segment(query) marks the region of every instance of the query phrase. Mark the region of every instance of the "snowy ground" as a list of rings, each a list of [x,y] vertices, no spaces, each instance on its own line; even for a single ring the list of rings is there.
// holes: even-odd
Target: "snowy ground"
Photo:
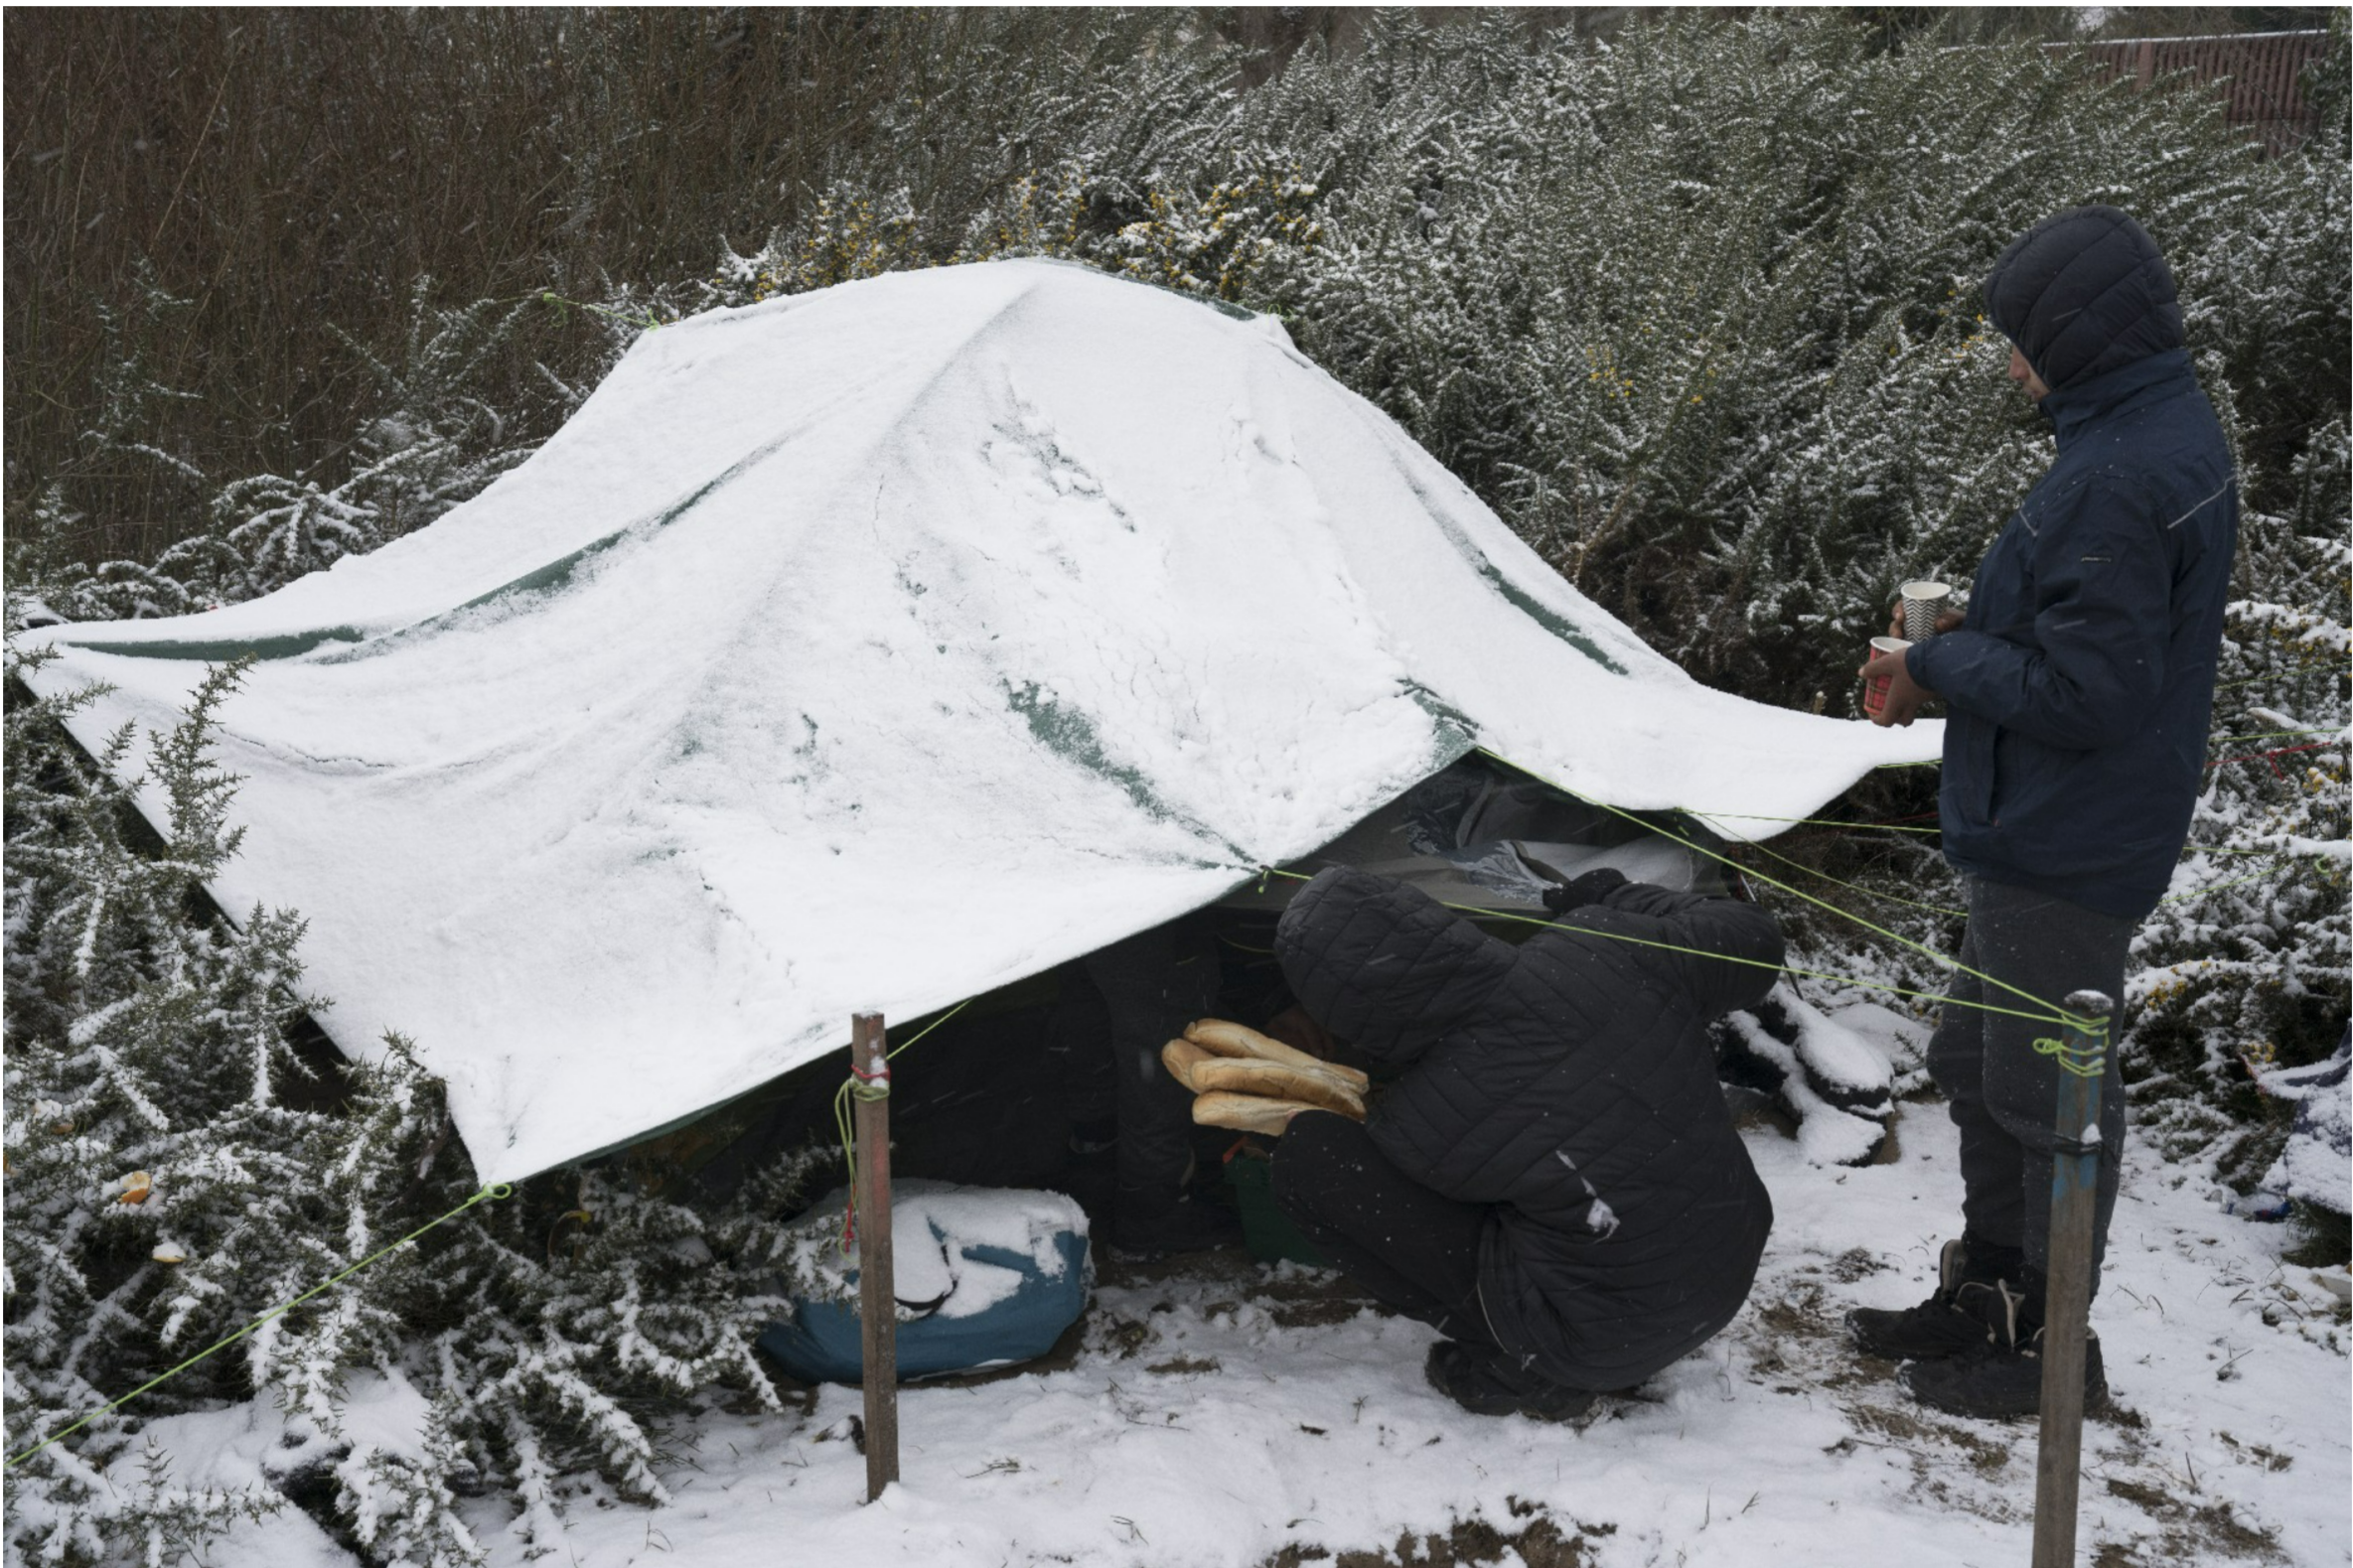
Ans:
[[[1938,1104],[1903,1106],[1891,1163],[1853,1170],[1815,1166],[1772,1127],[1748,1135],[1779,1216],[1751,1305],[1722,1337],[1579,1429],[1464,1415],[1422,1382],[1428,1329],[1372,1312],[1330,1275],[1228,1258],[1107,1276],[1068,1364],[969,1386],[902,1391],[903,1485],[863,1507],[863,1460],[843,1434],[858,1391],[829,1386],[786,1419],[717,1413],[681,1437],[666,1479],[677,1502],[660,1511],[613,1503],[591,1485],[570,1499],[566,1537],[541,1554],[487,1500],[475,1522],[496,1563],[744,1565],[790,1561],[988,1567],[1036,1563],[1252,1568],[1335,1558],[1346,1568],[1386,1559],[1549,1565],[2023,1564],[2028,1559],[2035,1429],[1945,1418],[1907,1403],[1888,1366],[1849,1354],[1837,1325],[1848,1306],[1906,1304],[1922,1296],[1958,1200],[1954,1135]],[[2255,1562],[2333,1565],[2348,1561],[2348,1330],[2334,1297],[2310,1272],[2279,1261],[2288,1233],[2225,1213],[2223,1198],[2138,1150],[2128,1175],[2106,1287],[2094,1310],[2119,1407],[2087,1430],[2082,1561],[2105,1568]],[[188,1481],[237,1481],[276,1434],[275,1414],[235,1411],[159,1423]],[[214,1561],[295,1568],[349,1561],[291,1508],[217,1548]]]

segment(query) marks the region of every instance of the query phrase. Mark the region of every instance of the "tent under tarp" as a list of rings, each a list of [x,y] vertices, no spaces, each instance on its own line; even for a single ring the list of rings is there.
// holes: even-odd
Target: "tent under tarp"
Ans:
[[[649,333],[533,459],[419,532],[258,600],[177,620],[42,628],[19,639],[59,653],[33,678],[46,691],[108,682],[77,724],[86,745],[127,721],[167,729],[210,660],[260,658],[222,712],[221,761],[244,779],[236,809],[249,834],[213,889],[225,910],[287,906],[307,917],[308,983],[334,1001],[320,1023],[353,1056],[396,1030],[437,1074],[484,1180],[514,1179],[637,1136],[842,1046],[854,1009],[912,1018],[1191,911],[1325,843],[1476,744],[1577,793],[1623,806],[1804,816],[1876,764],[1933,756],[1939,725],[1896,732],[1772,709],[1700,687],[1569,587],[1388,418],[1295,353],[1277,326],[1065,264],[1021,260],[896,275],[700,317]]]

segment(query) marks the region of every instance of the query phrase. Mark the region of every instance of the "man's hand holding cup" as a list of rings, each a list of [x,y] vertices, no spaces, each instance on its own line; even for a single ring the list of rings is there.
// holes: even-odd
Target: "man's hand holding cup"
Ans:
[[[1966,618],[1964,612],[1957,610],[1943,610],[1936,615],[1933,635],[1940,635],[1960,629],[1964,624]],[[1888,636],[1895,638],[1907,638],[1904,607],[1900,602],[1892,608]]]
[[[1888,636],[1872,640],[1873,653],[1859,672],[1865,683],[1864,714],[1877,726],[1908,726],[1935,693],[1912,679],[1905,659],[1911,642],[1959,629],[1966,619],[1961,611],[1943,608],[1951,592],[1944,583],[1923,580],[1904,584],[1899,599],[1891,608]]]
[[[1873,639],[1874,653],[1858,672],[1866,683],[1865,712],[1872,723],[1880,727],[1909,726],[1925,703],[1936,694],[1912,680],[1905,661],[1910,643],[1899,637]]]

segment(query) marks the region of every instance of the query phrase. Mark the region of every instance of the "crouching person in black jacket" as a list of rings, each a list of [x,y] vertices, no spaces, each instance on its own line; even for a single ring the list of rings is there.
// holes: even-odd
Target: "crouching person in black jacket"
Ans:
[[[1666,891],[1599,871],[1570,884],[1561,922],[1517,947],[1482,931],[1415,889],[1339,867],[1317,876],[1293,901],[1277,927],[1276,950],[1289,985],[1309,1016],[1373,1060],[1404,1069],[1373,1105],[1366,1124],[1317,1110],[1293,1117],[1272,1161],[1275,1202],[1317,1246],[1382,1301],[1442,1331],[1426,1368],[1433,1384],[1473,1412],[1560,1418],[1584,1411],[1596,1392],[1633,1387],[1718,1333],[1745,1301],[1772,1220],[1771,1205],[1722,1100],[1706,1024],[1764,997],[1783,955],[1775,922],[1753,905]]]

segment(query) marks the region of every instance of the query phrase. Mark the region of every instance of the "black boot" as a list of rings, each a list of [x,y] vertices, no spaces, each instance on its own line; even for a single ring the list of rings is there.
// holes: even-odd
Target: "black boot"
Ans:
[[[1432,1347],[1425,1362],[1425,1376],[1429,1383],[1466,1410],[1481,1415],[1501,1416],[1517,1413],[1537,1420],[1557,1421],[1583,1414],[1596,1400],[1592,1392],[1554,1383],[1500,1349],[1443,1340]]]
[[[1906,1366],[1898,1376],[1914,1399],[1948,1413],[1989,1419],[2005,1419],[2038,1414],[2041,1402],[2044,1337],[2040,1294],[2026,1295],[1999,1281],[1991,1288],[1970,1283],[1959,1293],[1963,1311],[1985,1330],[1980,1346],[1966,1354]],[[2099,1338],[2086,1329],[2084,1404],[2088,1411],[2105,1404],[2108,1392]]]
[[[1961,1308],[1958,1294],[1965,1285],[1991,1286],[2004,1277],[2016,1277],[2023,1259],[2016,1249],[1997,1247],[1967,1237],[1946,1242],[1940,1252],[1939,1285],[1927,1301],[1906,1310],[1855,1309],[1845,1319],[1851,1339],[1867,1354],[1893,1360],[1924,1360],[1948,1357],[1978,1349],[1987,1342],[1988,1328]]]

